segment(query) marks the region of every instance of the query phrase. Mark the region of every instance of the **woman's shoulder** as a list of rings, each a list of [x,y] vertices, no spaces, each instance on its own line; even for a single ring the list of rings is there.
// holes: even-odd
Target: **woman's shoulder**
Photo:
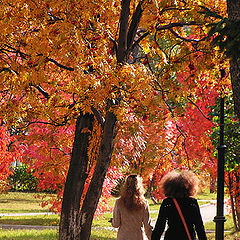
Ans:
[[[197,204],[197,199],[196,199],[192,197],[188,197],[184,198],[177,198],[175,199],[179,202],[185,203],[183,202],[188,203],[193,203]],[[173,203],[173,198],[168,197],[163,200],[162,204],[166,204]]]
[[[188,197],[186,198],[180,199],[180,203],[183,205],[188,206],[195,208],[199,207],[198,206],[198,204],[197,199],[196,199],[192,197]]]
[[[164,199],[163,200],[161,205],[164,206],[171,206],[173,203],[173,198],[168,197]]]
[[[197,203],[197,199],[192,197],[188,197],[188,201],[193,203]]]
[[[168,197],[164,199],[163,199],[162,203],[168,203],[173,202],[173,198]]]

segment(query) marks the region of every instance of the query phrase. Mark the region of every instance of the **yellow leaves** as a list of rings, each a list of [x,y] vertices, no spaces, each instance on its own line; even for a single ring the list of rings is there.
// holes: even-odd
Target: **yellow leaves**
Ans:
[[[44,1],[32,1],[22,0],[16,1],[4,0],[0,3],[4,6],[0,10],[0,26],[2,34],[0,36],[0,45],[7,43],[16,48],[20,49],[26,56],[20,61],[11,61],[11,68],[15,71],[19,71],[21,75],[12,77],[7,82],[15,86],[14,93],[16,93],[18,88],[24,91],[30,84],[43,86],[44,90],[52,96],[47,104],[50,109],[46,114],[57,114],[64,116],[68,114],[66,107],[69,103],[76,101],[76,106],[86,112],[91,111],[91,104],[102,110],[105,108],[106,99],[122,98],[126,108],[129,103],[133,106],[138,102],[142,102],[143,106],[148,106],[153,113],[156,99],[160,102],[160,97],[152,96],[153,77],[144,64],[139,63],[117,67],[116,59],[113,51],[114,43],[109,40],[110,36],[117,41],[120,8],[121,0],[109,1],[103,0],[93,1],[89,0],[79,1],[52,0]],[[170,70],[181,71],[186,67],[182,57],[190,52],[184,44],[177,48],[170,47],[179,43],[179,39],[175,38],[169,31],[162,31],[155,36],[159,39],[158,46],[154,41],[154,31],[156,24],[165,25],[170,23],[184,21],[188,22],[195,18],[201,21],[201,18],[197,18],[197,1],[186,0],[187,8],[181,11],[177,9],[168,9],[174,6],[178,8],[184,7],[181,1],[153,0],[155,1],[145,1],[143,15],[139,28],[150,32],[152,36],[141,41],[141,51],[152,58],[154,67],[160,71],[167,69],[158,81],[167,89],[173,88],[174,82],[170,79],[164,79]],[[200,2],[215,8],[219,7],[223,10],[222,1],[214,0],[205,0]],[[190,32],[191,28],[176,28],[175,30],[180,36],[187,37]],[[74,71],[70,72],[45,59],[53,59],[64,66],[73,67]],[[178,102],[182,101],[180,95],[176,96],[170,92],[168,97]],[[204,26],[202,29],[193,29],[200,35],[205,35],[207,30]],[[133,12],[139,1],[131,1],[131,11]],[[36,90],[35,95],[41,96],[40,107],[45,98]],[[54,111],[54,106],[62,106],[62,110]],[[191,90],[184,90],[184,97]],[[36,104],[32,98],[32,106]],[[211,63],[208,58],[207,63]]]

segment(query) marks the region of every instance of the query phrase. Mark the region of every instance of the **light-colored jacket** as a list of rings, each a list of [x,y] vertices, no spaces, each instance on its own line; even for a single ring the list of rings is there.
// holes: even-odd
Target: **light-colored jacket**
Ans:
[[[147,240],[151,239],[152,228],[149,210],[149,206],[147,200],[145,206],[135,211],[130,211],[124,206],[123,202],[119,199],[117,199],[114,206],[112,224],[113,227],[118,228],[117,240]]]

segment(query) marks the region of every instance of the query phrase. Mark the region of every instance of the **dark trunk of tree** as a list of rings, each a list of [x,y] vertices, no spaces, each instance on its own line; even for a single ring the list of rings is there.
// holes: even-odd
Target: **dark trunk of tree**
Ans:
[[[232,87],[233,91],[234,107],[235,113],[238,117],[240,120],[240,55],[238,58],[232,59],[230,61],[230,71]],[[232,20],[240,20],[240,1],[238,0],[227,0],[227,7],[228,17]]]
[[[115,130],[116,122],[116,118],[115,114],[111,112],[107,112],[106,115],[104,128],[100,146],[99,154],[97,163],[94,172],[93,176],[81,209],[79,221],[80,232],[76,239],[86,240],[90,237],[92,221],[102,192],[102,187],[110,162],[114,144]]]
[[[216,191],[216,178],[215,178],[211,176],[210,179],[210,193],[215,193]]]
[[[236,184],[235,182],[236,186],[235,202],[236,213],[237,225],[236,231],[240,231],[240,188],[239,184],[240,180],[240,176],[239,172],[236,171],[235,174],[236,177],[235,178]]]
[[[237,183],[239,183],[239,173],[235,171],[231,171],[233,172],[228,172],[228,180],[229,186],[228,184],[229,189],[231,205],[232,214],[234,225],[236,231],[240,231],[240,211],[239,192],[239,188]]]
[[[83,134],[77,129],[81,129],[79,121],[77,124],[73,149],[71,161],[63,198],[59,235],[59,240],[88,240],[90,236],[93,217],[102,192],[102,187],[110,162],[114,144],[116,121],[116,115],[112,112],[111,107],[117,107],[121,97],[119,92],[119,99],[114,99],[116,104],[112,105],[111,100],[107,100],[109,105],[105,116],[105,120],[103,124],[103,129],[98,157],[95,169],[80,211],[79,210],[81,197],[87,175],[85,174],[88,160],[87,154],[89,141],[87,133]],[[130,4],[131,0],[122,0],[122,9],[120,19],[120,24],[119,37],[116,55],[118,64],[124,64],[129,56],[141,17],[142,11],[141,6],[144,1],[140,1],[136,11],[131,20],[130,27],[130,31],[128,32],[130,8]],[[91,132],[92,126],[91,115],[87,115],[81,116],[87,118],[85,121],[90,124],[86,126]]]
[[[236,230],[237,228],[237,224],[236,215],[236,211],[234,201],[233,190],[233,186],[231,174],[232,173],[228,172],[228,176],[229,188],[230,197],[231,205],[232,215],[235,228]]]
[[[238,117],[240,120],[240,56],[237,57],[230,60],[230,71],[232,87],[233,91],[234,109],[235,113]],[[227,0],[227,10],[229,19],[233,20],[234,21],[240,21],[240,1],[238,0]],[[240,209],[239,204],[240,206],[239,197],[239,187],[238,184],[235,190],[235,196],[233,197],[235,206],[233,206],[233,209],[235,209],[235,222],[236,220],[235,226],[237,231],[239,231],[240,229]],[[235,181],[237,181],[235,184],[239,182],[239,176],[238,172],[235,172]]]
[[[65,185],[61,212],[61,216],[59,228],[59,240],[75,240],[78,232],[77,225],[79,217],[79,212],[81,196],[84,188],[85,181],[87,177],[88,152],[88,148],[89,138],[90,133],[86,131],[82,132],[83,129],[86,128],[92,131],[94,118],[93,115],[87,114],[81,114],[76,121],[76,125],[75,134],[72,152],[70,164]]]
[[[154,186],[156,178],[155,179],[155,174],[154,174],[150,182],[149,189],[149,193],[150,199],[154,202],[152,203],[157,204],[157,202],[154,197],[152,193]]]

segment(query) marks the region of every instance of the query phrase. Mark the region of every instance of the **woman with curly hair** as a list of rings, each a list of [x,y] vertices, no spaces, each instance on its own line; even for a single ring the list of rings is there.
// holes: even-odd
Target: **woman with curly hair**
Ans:
[[[164,240],[190,240],[196,240],[196,232],[199,240],[205,240],[207,239],[199,207],[197,200],[192,197],[196,195],[198,188],[198,184],[199,180],[193,172],[184,170],[179,173],[173,171],[165,175],[162,179],[160,183],[160,187],[166,197],[163,201],[160,208],[158,218],[154,229],[152,235],[151,240],[160,240],[161,236],[164,231],[166,223],[169,225],[165,233]]]
[[[141,178],[137,175],[132,174],[127,177],[125,182],[121,190],[120,197],[116,200],[113,212],[113,217],[111,221],[113,227],[118,228],[117,240],[146,240],[151,239],[152,226],[150,225],[150,221],[149,206],[147,201],[144,197],[144,191]]]

